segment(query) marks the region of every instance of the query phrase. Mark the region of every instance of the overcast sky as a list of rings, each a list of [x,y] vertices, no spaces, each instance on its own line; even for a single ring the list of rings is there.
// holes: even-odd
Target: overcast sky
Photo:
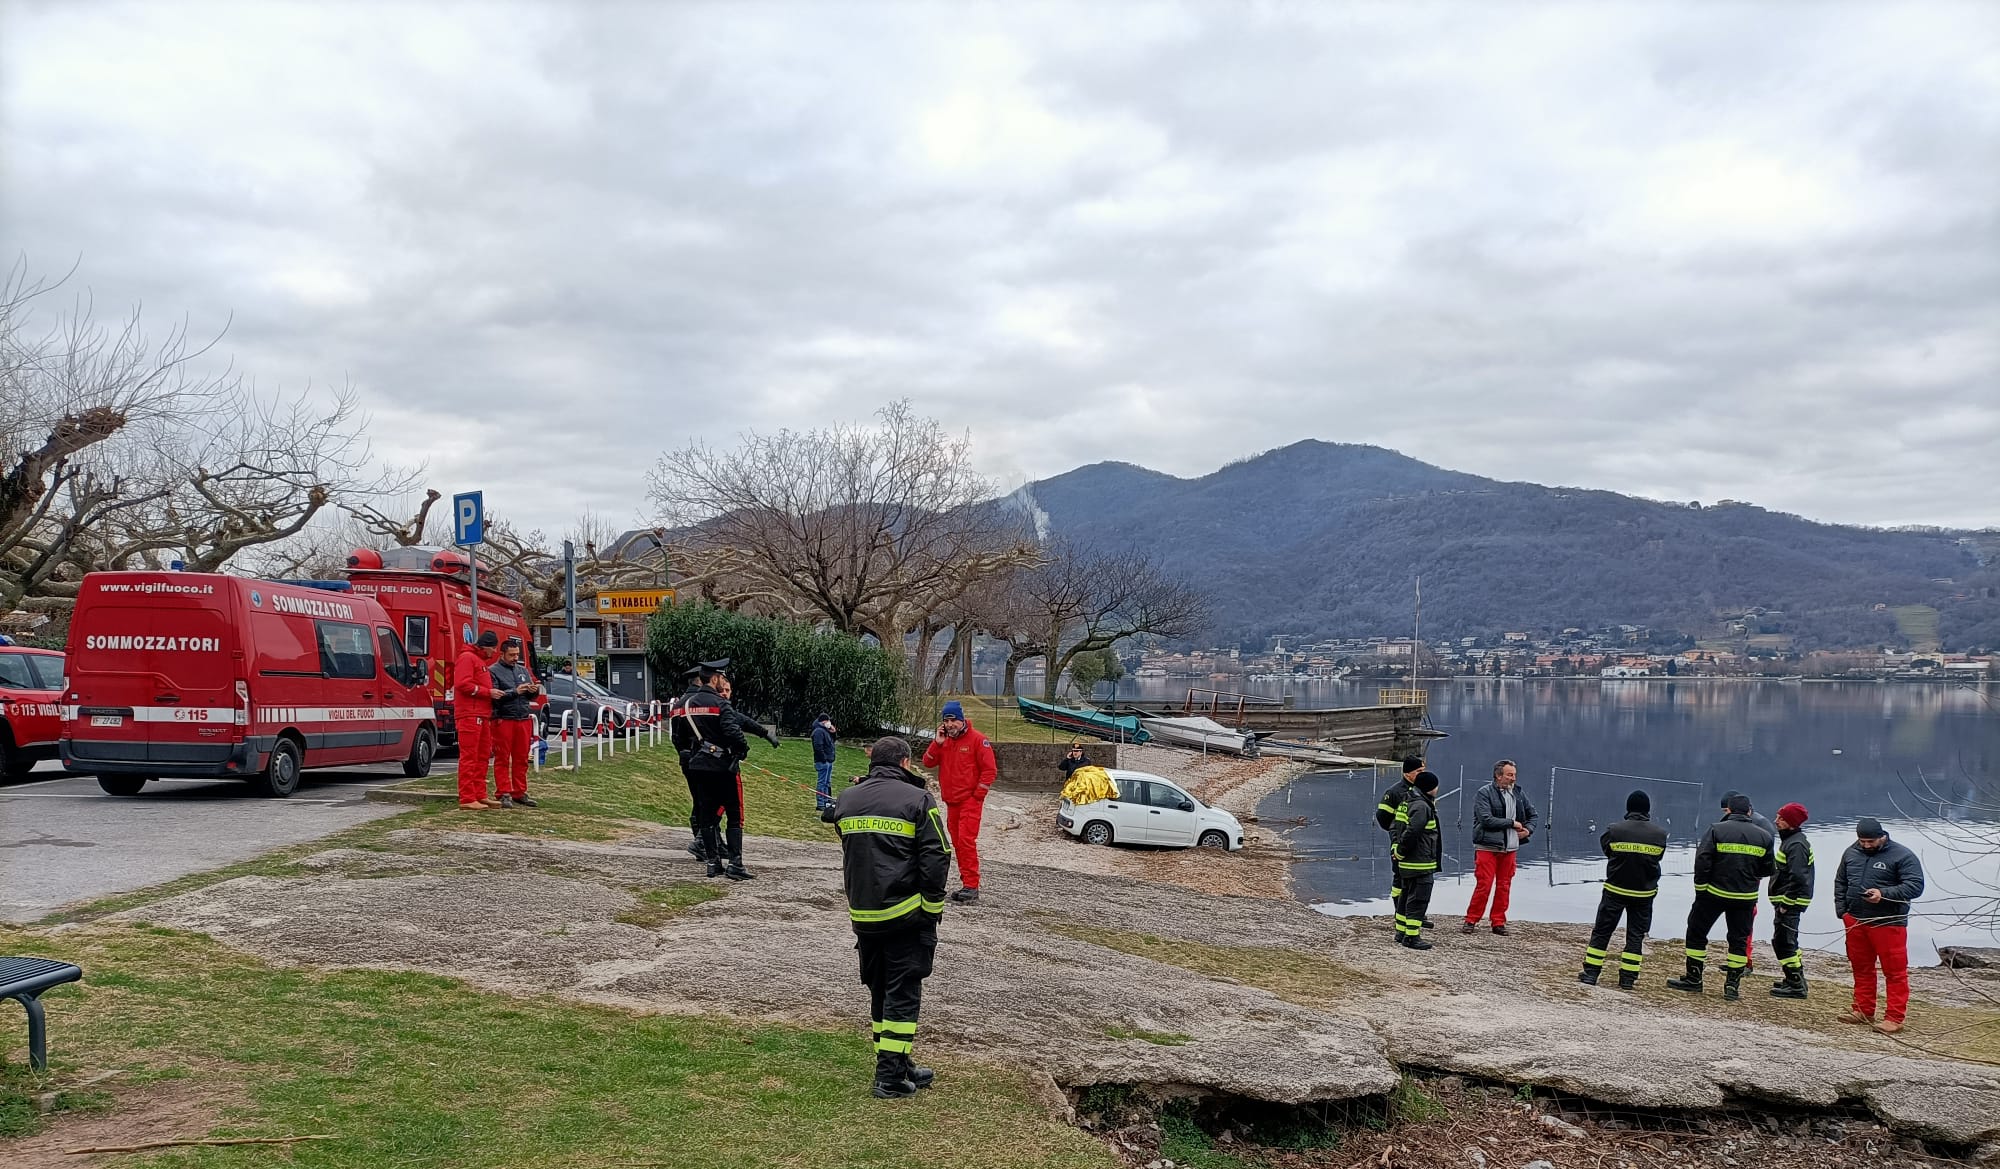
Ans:
[[[427,466],[440,490],[486,489],[490,506],[555,531],[585,506],[636,521],[652,461],[689,439],[861,418],[896,396],[971,432],[983,468],[1005,487],[1106,458],[1188,475],[1303,437],[1381,444],[1460,471],[1687,500],[1732,497],[1843,523],[2000,524],[2000,5],[1828,4],[1138,5],[561,4],[557,5],[0,3],[3,247],[89,287],[99,302],[229,330],[223,349],[264,386],[352,383],[365,397],[379,454]]]

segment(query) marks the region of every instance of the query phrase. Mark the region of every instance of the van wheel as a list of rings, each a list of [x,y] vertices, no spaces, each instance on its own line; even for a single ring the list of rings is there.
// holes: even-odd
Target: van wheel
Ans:
[[[403,762],[402,769],[405,777],[416,778],[427,776],[431,770],[436,748],[433,732],[428,728],[419,728],[410,756]]]
[[[15,746],[10,735],[4,729],[0,729],[0,776],[9,781],[25,781],[36,762],[24,752]]]
[[[302,762],[298,746],[290,740],[280,738],[274,747],[266,769],[259,779],[265,794],[275,798],[289,797],[297,791],[301,780]]]
[[[148,781],[148,777],[127,775],[100,775],[95,778],[99,786],[106,794],[117,797],[136,797]]]
[[[1108,845],[1113,843],[1114,835],[1111,826],[1103,821],[1093,821],[1086,825],[1082,835],[1086,842],[1095,845]]]
[[[1224,832],[1217,830],[1210,830],[1201,835],[1198,842],[1198,847],[1222,850],[1228,850],[1228,838]]]

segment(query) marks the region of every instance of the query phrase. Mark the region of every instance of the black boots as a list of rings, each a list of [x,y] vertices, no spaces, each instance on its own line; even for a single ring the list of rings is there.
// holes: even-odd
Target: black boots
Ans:
[[[1796,999],[1807,999],[1808,995],[1802,969],[1794,967],[1786,969],[1784,978],[1772,986],[1769,993],[1774,997]]]
[[[1669,978],[1665,984],[1670,988],[1698,994],[1703,992],[1703,963],[1691,958],[1687,960],[1685,976],[1679,978]]]
[[[1433,943],[1416,934],[1404,934],[1400,942],[1404,947],[1416,950],[1428,950],[1433,948]]]
[[[1736,967],[1727,971],[1723,995],[1724,1001],[1737,1001],[1740,997],[1740,983],[1744,973],[1744,968]]]
[[[1638,978],[1638,970],[1621,970],[1616,988],[1622,991],[1632,991],[1636,989]]]
[[[724,867],[720,859],[708,858],[706,862],[706,877],[711,878],[719,877],[724,875]]]
[[[894,1052],[878,1052],[876,1073],[872,1089],[872,1096],[884,1099],[905,1098],[931,1086],[935,1078],[935,1072],[931,1069],[915,1065],[908,1054]]]
[[[753,875],[744,867],[740,854],[730,856],[726,867],[721,870],[726,877],[733,881],[739,881],[753,879]]]
[[[1577,980],[1584,985],[1595,986],[1599,983],[1600,968],[1587,965],[1582,972],[1578,974]]]

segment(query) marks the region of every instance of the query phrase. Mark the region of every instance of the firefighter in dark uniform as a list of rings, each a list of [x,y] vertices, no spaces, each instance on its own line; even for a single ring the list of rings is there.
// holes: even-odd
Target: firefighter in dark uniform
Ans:
[[[869,989],[877,1065],[872,1092],[878,1098],[908,1097],[931,1085],[935,1073],[914,1063],[912,1053],[918,1022],[923,979],[931,973],[951,862],[951,846],[942,809],[919,777],[907,770],[912,751],[905,740],[888,736],[871,745],[868,775],[845,789],[821,816],[839,830],[843,854],[843,879],[859,961],[860,979]]]
[[[1774,997],[1800,999],[1808,998],[1799,943],[1800,921],[1805,910],[1810,906],[1816,878],[1816,858],[1810,843],[1801,830],[1808,817],[1807,808],[1795,802],[1780,807],[1775,820],[1778,836],[1774,861],[1775,872],[1768,887],[1768,897],[1774,908],[1772,946],[1784,974],[1769,990]]]
[[[744,721],[726,698],[728,661],[700,662],[695,671],[697,681],[672,707],[671,736],[691,793],[695,833],[707,865],[707,876],[744,880],[752,877],[742,862],[742,793],[738,768],[748,749]],[[727,816],[726,838],[718,833],[718,820]]]
[[[1724,994],[1725,1001],[1740,999],[1740,982],[1746,968],[1760,883],[1773,873],[1773,835],[1752,821],[1748,798],[1737,794],[1728,800],[1728,815],[1707,829],[1695,854],[1695,900],[1687,923],[1685,976],[1666,980],[1670,988],[1701,994],[1708,935],[1718,918],[1726,918],[1729,955]]]
[[[1645,938],[1650,931],[1668,832],[1650,820],[1650,797],[1642,790],[1628,794],[1626,817],[1610,826],[1599,839],[1608,862],[1597,914],[1578,981],[1595,986],[1608,956],[1607,946],[1622,916],[1626,927],[1624,947],[1620,955],[1618,990],[1633,990],[1642,968]]]
[[[1409,948],[1423,950],[1432,949],[1432,943],[1421,937],[1441,856],[1441,830],[1435,806],[1435,796],[1440,780],[1433,772],[1419,771],[1412,784],[1414,794],[1401,805],[1404,813],[1392,832],[1401,892],[1396,911],[1396,922],[1400,943]]]
[[[1391,891],[1392,905],[1400,903],[1402,893],[1394,846],[1394,836],[1399,826],[1407,821],[1407,802],[1415,797],[1414,776],[1423,769],[1423,761],[1417,755],[1403,759],[1401,778],[1382,795],[1375,812],[1375,817],[1379,827],[1391,837]]]

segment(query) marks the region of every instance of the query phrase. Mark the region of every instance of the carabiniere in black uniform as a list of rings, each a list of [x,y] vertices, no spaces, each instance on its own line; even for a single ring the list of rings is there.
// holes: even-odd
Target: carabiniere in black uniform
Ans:
[[[742,798],[738,766],[749,751],[742,718],[715,687],[715,680],[727,671],[728,659],[697,666],[699,680],[671,706],[670,733],[692,796],[693,829],[710,877],[725,875],[736,881],[751,877],[742,860]],[[729,864],[723,865],[725,840],[718,836],[718,820],[727,815],[726,852]]]
[[[859,961],[860,980],[869,988],[877,1066],[872,1095],[883,1098],[908,1096],[931,1084],[934,1073],[915,1064],[912,1055],[921,1003],[922,981],[932,972],[938,925],[943,913],[951,849],[941,810],[919,777],[908,771],[909,747],[901,739],[885,739],[874,745],[869,773],[844,791],[820,816],[838,828],[843,850],[843,879]]]
[[[1608,862],[1597,914],[1578,981],[1595,986],[1608,956],[1607,946],[1621,918],[1626,922],[1625,942],[1620,958],[1618,989],[1633,990],[1642,969],[1645,937],[1650,932],[1668,831],[1650,820],[1650,797],[1641,790],[1628,795],[1626,817],[1610,826],[1599,839]]]

